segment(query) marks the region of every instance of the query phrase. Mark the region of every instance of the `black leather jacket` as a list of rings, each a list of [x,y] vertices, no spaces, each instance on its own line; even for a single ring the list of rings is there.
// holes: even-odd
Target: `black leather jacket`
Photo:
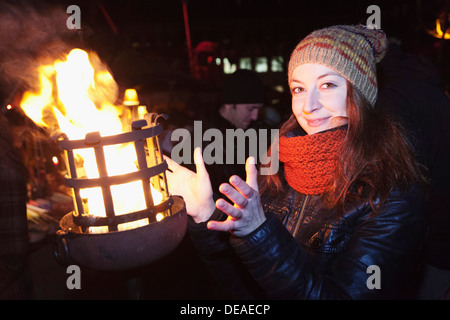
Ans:
[[[394,190],[380,212],[375,216],[369,204],[355,204],[346,208],[346,214],[339,214],[334,210],[324,209],[319,196],[307,196],[291,190],[287,193],[269,201],[263,201],[267,219],[264,224],[248,236],[240,238],[226,233],[208,230],[205,223],[197,224],[190,219],[189,230],[192,239],[200,255],[216,278],[229,293],[240,299],[260,298],[279,299],[396,299],[409,280],[418,263],[426,229],[422,211],[422,194],[419,188],[413,187],[404,192]],[[226,215],[216,209],[211,219],[224,220]],[[379,280],[380,289],[372,285]],[[369,266],[375,266],[376,270]]]

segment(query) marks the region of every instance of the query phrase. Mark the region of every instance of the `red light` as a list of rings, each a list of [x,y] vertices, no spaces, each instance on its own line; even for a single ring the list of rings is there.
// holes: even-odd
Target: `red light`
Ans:
[[[53,156],[52,159],[53,164],[56,166],[59,164],[59,160],[57,156]]]

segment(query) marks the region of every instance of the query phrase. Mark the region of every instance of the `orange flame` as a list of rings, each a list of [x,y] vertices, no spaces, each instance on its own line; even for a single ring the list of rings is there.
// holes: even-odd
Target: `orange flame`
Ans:
[[[63,61],[59,60],[50,65],[41,66],[38,70],[40,86],[39,92],[27,92],[23,95],[21,106],[25,113],[38,125],[52,128],[56,127],[66,134],[70,140],[77,140],[84,139],[87,133],[97,131],[103,136],[115,135],[123,132],[124,125],[120,116],[122,110],[113,104],[117,96],[117,85],[109,71],[100,63],[98,57],[79,49],[73,49]],[[124,214],[145,209],[145,201],[141,180],[124,184],[111,186],[111,191],[116,215]],[[136,171],[136,154],[133,144],[123,144],[104,147],[107,171],[110,176],[119,175]],[[98,178],[99,175],[93,148],[77,149],[77,157],[83,165],[78,172],[78,177]],[[89,214],[106,217],[101,188],[88,188],[80,191],[83,199],[87,199]],[[125,223],[118,226],[119,231],[134,228],[148,224],[148,218],[139,221]],[[155,206],[162,201],[162,194],[151,187]],[[90,232],[108,232],[107,227],[92,227]]]
[[[428,33],[432,35],[434,37],[440,39],[446,39],[446,40],[450,39],[450,35],[449,31],[446,30],[445,35],[444,33],[443,29],[442,31],[441,22],[439,18],[435,20],[435,29],[433,30],[429,30]]]

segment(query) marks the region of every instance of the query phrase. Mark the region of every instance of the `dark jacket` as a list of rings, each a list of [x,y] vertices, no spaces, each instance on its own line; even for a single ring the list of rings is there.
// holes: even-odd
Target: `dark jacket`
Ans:
[[[390,113],[402,123],[412,137],[418,159],[427,169],[426,174],[430,181],[429,186],[429,198],[425,206],[426,215],[430,228],[430,235],[426,250],[426,262],[438,268],[450,270],[450,186],[449,182],[450,178],[450,107],[449,100],[440,86],[441,82],[438,73],[429,60],[419,55],[408,54],[401,51],[399,47],[391,45],[385,58],[377,65],[379,89],[376,107]]]
[[[219,143],[213,138],[211,143],[208,140],[202,141],[202,153],[206,152],[211,153],[212,144],[220,150],[222,157],[219,157],[219,161],[211,163],[204,163],[208,172],[214,193],[218,194],[219,186],[223,183],[228,182],[231,175],[236,175],[245,180],[246,176],[245,169],[245,160],[251,155],[249,151],[249,139],[244,140],[245,145],[241,145],[236,138],[233,140],[229,140],[227,132],[228,130],[230,137],[237,135],[243,136],[248,129],[257,132],[261,129],[269,129],[269,126],[259,121],[252,121],[251,126],[244,131],[239,130],[230,122],[221,115],[218,108],[212,108],[200,119],[202,127],[202,136],[209,129],[216,129],[220,131],[223,140]],[[190,164],[181,164],[189,169],[196,172],[195,164],[192,157]],[[258,149],[262,144],[264,152],[271,143],[269,135],[265,144],[258,143]],[[191,153],[193,156],[194,145],[191,144]],[[257,139],[263,139],[261,136]]]
[[[217,279],[234,297],[243,299],[254,298],[285,299],[393,299],[398,298],[418,262],[425,233],[425,226],[422,215],[422,193],[418,188],[413,187],[404,192],[394,190],[380,212],[375,215],[369,204],[356,203],[347,207],[345,213],[340,213],[335,210],[324,209],[321,198],[317,196],[307,196],[291,190],[287,193],[263,201],[267,221],[248,236],[240,238],[226,233],[213,231],[206,229],[206,223],[196,224],[190,219],[189,230],[191,237],[201,256]],[[216,209],[211,219],[224,220],[226,215]],[[380,280],[381,289],[373,288],[375,279]],[[371,266],[379,267],[377,272]]]
[[[204,132],[208,129],[217,129],[222,133],[223,141],[222,146],[223,163],[217,163],[207,164],[206,166],[214,192],[218,193],[218,190],[221,183],[228,182],[231,175],[237,175],[244,179],[245,179],[245,164],[237,162],[237,153],[243,150],[238,150],[237,144],[228,145],[226,138],[226,130],[236,130],[237,128],[229,121],[220,115],[219,109],[212,109],[203,120]],[[229,153],[234,153],[234,161],[230,164],[226,163],[226,158]],[[203,146],[202,150],[206,149],[207,142]]]

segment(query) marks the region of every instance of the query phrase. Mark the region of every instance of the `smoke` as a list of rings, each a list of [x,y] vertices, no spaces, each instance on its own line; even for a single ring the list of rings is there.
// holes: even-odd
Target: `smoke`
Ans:
[[[0,80],[4,98],[11,100],[13,95],[25,90],[36,90],[38,82],[36,69],[39,65],[47,64],[69,51],[80,38],[80,31],[68,29],[66,23],[69,16],[62,7],[39,1],[32,2],[21,0],[17,1],[3,1],[0,5]]]

